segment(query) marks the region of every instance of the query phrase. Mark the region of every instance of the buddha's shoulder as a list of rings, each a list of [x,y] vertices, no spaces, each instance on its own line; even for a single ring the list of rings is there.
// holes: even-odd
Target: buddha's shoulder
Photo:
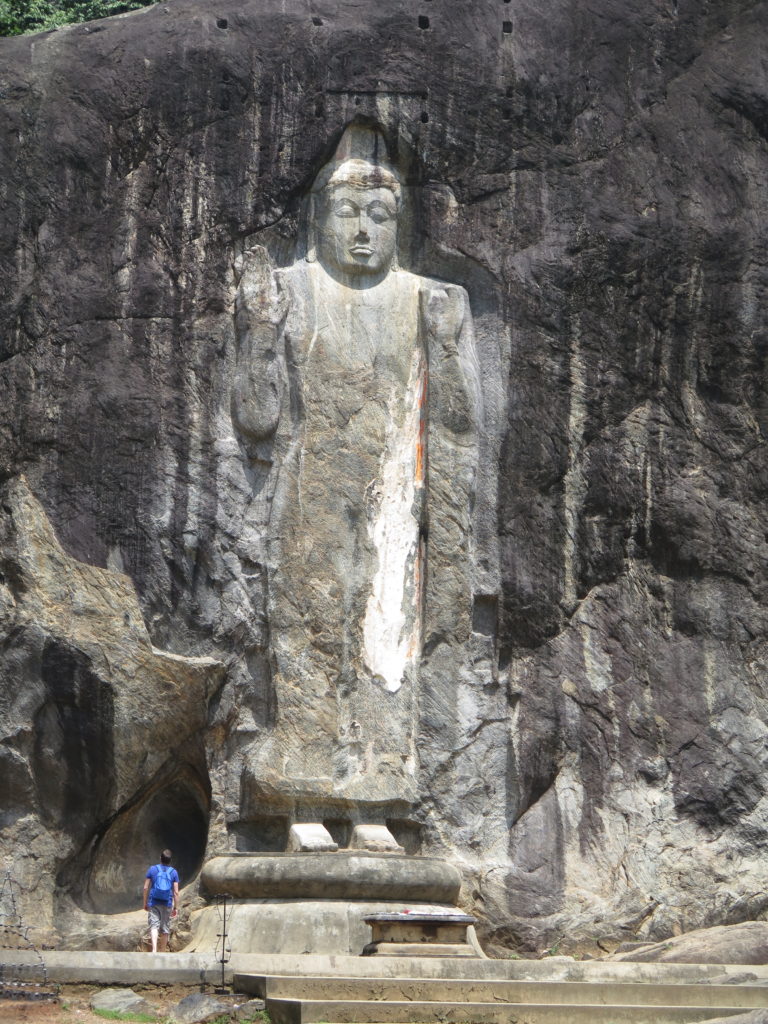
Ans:
[[[457,289],[464,293],[465,289],[460,285],[431,276],[417,274],[407,271],[401,270],[397,272],[397,276],[403,279],[403,283],[418,290],[431,291],[436,290]]]
[[[274,276],[285,291],[300,293],[305,292],[311,281],[322,288],[326,284],[333,287],[333,281],[318,262],[305,259],[300,259],[284,267],[274,268]],[[397,269],[390,272],[378,288],[382,287],[387,291],[399,293],[403,296],[452,288],[457,288],[464,294],[464,287],[433,277],[419,274],[403,269]]]

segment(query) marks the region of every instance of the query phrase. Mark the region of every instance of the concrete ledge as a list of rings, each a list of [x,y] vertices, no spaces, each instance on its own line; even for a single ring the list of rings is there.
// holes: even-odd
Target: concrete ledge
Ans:
[[[239,954],[235,951],[225,969],[225,979],[230,983],[234,974],[313,976],[336,976],[366,978],[420,978],[495,979],[602,982],[612,981],[651,984],[684,982],[705,985],[716,979],[751,977],[768,986],[768,965],[725,965],[661,964],[543,959],[538,961],[424,958],[387,958],[332,955],[273,955]],[[50,980],[60,982],[104,984],[141,982],[195,984],[201,981],[214,982],[221,978],[221,968],[212,954],[185,953],[155,954],[90,951],[42,951]],[[0,949],[0,965],[37,964],[40,959],[32,952]]]
[[[221,965],[216,963],[214,957],[173,953],[160,954],[92,951],[43,951],[42,955],[49,981],[61,983],[125,984],[129,985],[147,982],[163,984],[197,984],[201,982],[214,983],[221,980]],[[8,968],[10,974],[14,965],[40,965],[39,957],[26,951],[0,950],[0,965]]]

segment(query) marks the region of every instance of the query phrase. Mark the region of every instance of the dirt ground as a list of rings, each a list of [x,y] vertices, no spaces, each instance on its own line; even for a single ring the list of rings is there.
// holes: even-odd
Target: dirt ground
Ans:
[[[61,985],[56,1000],[22,1000],[0,999],[0,1024],[104,1024],[105,1018],[92,1012],[89,1005],[91,996],[100,989],[92,985]],[[168,1017],[170,1009],[184,997],[193,992],[201,991],[200,986],[190,986],[132,985],[131,989],[146,1000],[156,1012],[158,1023]],[[244,995],[217,995],[211,986],[206,986],[205,991],[231,1006],[241,1005],[251,997]]]

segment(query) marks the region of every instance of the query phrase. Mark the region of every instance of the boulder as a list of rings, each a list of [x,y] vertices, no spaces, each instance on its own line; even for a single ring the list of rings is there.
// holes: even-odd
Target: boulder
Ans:
[[[615,954],[608,959],[630,962],[688,963],[717,964],[765,964],[768,960],[768,922],[757,921],[727,926],[719,926],[697,930],[627,952]]]
[[[170,1009],[170,1019],[177,1024],[201,1024],[231,1012],[231,1005],[206,993],[191,993]]]
[[[263,999],[252,999],[234,1007],[233,1014],[236,1020],[241,1021],[249,1021],[255,1018],[265,1010],[266,1004]]]
[[[143,998],[128,988],[108,988],[94,994],[90,1000],[90,1005],[93,1010],[120,1013],[148,1014],[153,1012],[153,1007]]]

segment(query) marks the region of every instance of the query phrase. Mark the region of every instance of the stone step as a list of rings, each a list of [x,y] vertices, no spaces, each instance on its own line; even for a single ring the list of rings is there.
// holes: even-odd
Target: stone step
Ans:
[[[743,1013],[743,1007],[726,1006],[694,1007],[651,1005],[623,1005],[619,1006],[562,1004],[505,1004],[482,1002],[443,1002],[329,1001],[268,999],[267,1010],[273,1024],[387,1024],[501,1024],[688,1024]]]
[[[472,958],[372,957],[329,955],[260,955],[235,952],[225,968],[225,982],[230,983],[233,974],[360,977],[375,978],[426,978],[591,982],[628,982],[644,984],[673,983],[710,984],[724,981],[768,985],[768,965],[736,965],[578,961],[555,957],[538,960],[481,960]],[[128,985],[145,982],[198,984],[202,981],[217,984],[221,977],[221,966],[213,954],[190,952],[162,954],[96,951],[48,950],[44,955],[49,979],[60,983]],[[38,954],[21,950],[0,950],[0,965],[39,964]]]
[[[539,960],[512,959],[504,960],[482,960],[467,958],[412,957],[408,958],[332,956],[263,956],[233,953],[229,968],[236,974],[367,977],[372,978],[425,978],[557,981],[657,983],[724,983],[725,979],[768,984],[768,965],[740,965],[575,961],[568,958],[551,957]]]
[[[745,1009],[768,1008],[768,986],[731,985],[559,982],[471,979],[458,980],[407,978],[373,979],[331,976],[321,977],[235,975],[235,989],[267,999],[294,999],[338,1002],[343,1000],[370,1001],[409,1001],[420,1002],[439,1001],[481,1003],[499,1001],[522,1004],[648,1005],[703,1007],[731,1005]]]

